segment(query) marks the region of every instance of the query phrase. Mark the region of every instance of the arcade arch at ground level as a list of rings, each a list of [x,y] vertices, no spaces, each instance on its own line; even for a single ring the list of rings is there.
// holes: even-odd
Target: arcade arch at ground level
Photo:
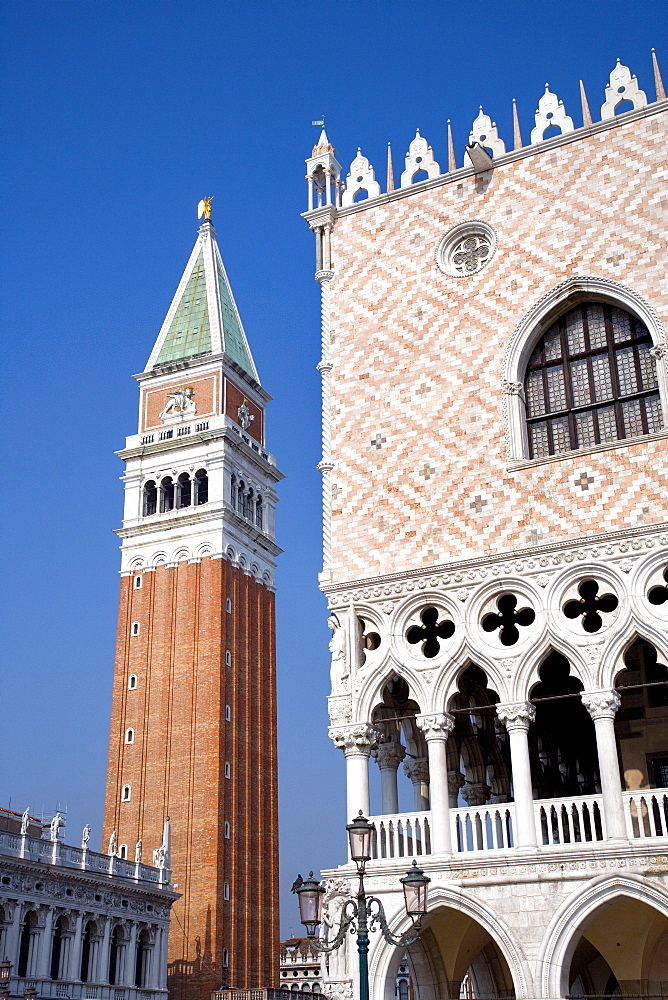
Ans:
[[[395,981],[398,967],[405,954],[409,960],[414,1000],[458,1000],[461,995],[470,995],[483,1000],[510,1000],[531,995],[531,989],[526,980],[526,959],[504,922],[473,894],[454,887],[451,889],[436,889],[431,892],[430,912],[418,941],[407,949],[379,942],[370,959],[371,1000],[394,1000]],[[395,933],[407,930],[410,923],[392,929]]]
[[[606,997],[663,996],[668,990],[668,893],[655,882],[637,875],[630,874],[622,876],[601,876],[588,883],[577,893],[563,903],[551,921],[544,939],[538,964],[541,971],[541,995],[546,998],[559,997]]]

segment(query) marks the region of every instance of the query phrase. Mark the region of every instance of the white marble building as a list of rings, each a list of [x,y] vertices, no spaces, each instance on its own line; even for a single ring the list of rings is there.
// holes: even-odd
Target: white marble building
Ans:
[[[348,823],[360,810],[375,823],[376,839],[366,884],[383,902],[394,934],[408,930],[399,881],[413,857],[431,878],[429,912],[419,939],[407,952],[412,994],[420,999],[668,996],[668,310],[665,256],[668,177],[665,160],[667,101],[654,56],[654,101],[625,65],[613,68],[597,121],[582,85],[582,126],[548,88],[539,101],[529,145],[524,145],[516,108],[512,151],[481,108],[460,166],[449,140],[445,170],[420,131],[410,143],[398,189],[390,157],[384,193],[368,160],[358,152],[345,184],[325,131],[307,162],[310,207],[304,215],[316,238],[316,276],[322,296],[323,474],[324,553],[321,586],[328,599],[332,640],[330,736],[346,762]],[[392,1000],[404,951],[374,933],[369,954],[371,998]],[[324,992],[341,999],[357,995],[357,958],[351,937],[331,959]],[[326,921],[331,926],[356,885],[351,863],[327,870]]]
[[[45,829],[46,838],[34,835],[40,823],[26,815],[22,816],[0,809],[0,955],[12,964],[9,995],[22,997],[27,990],[36,990],[36,996],[72,1000],[149,1000],[166,995],[167,951],[170,909],[177,896],[170,885],[169,856],[164,842],[158,850],[158,868],[141,862],[141,845],[133,850],[137,861],[118,856],[114,843],[106,855],[88,849],[89,829],[84,830],[81,847],[68,846],[57,837],[60,824],[56,818]]]

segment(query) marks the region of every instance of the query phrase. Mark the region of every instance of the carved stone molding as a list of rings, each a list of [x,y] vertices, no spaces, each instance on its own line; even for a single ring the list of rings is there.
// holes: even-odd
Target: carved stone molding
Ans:
[[[330,724],[335,727],[349,724],[352,720],[352,703],[349,694],[342,696],[330,696],[328,699],[328,709]]]
[[[377,730],[369,723],[359,723],[351,726],[333,726],[329,728],[328,736],[334,743],[336,747],[344,751],[344,754],[357,753],[369,756],[372,749],[377,746],[379,735]]]
[[[519,396],[523,390],[523,383],[514,381],[503,380],[502,387],[503,393],[507,395],[515,395]]]
[[[455,720],[453,716],[447,713],[434,713],[436,714],[421,715],[415,716],[415,722],[417,726],[423,733],[427,742],[434,740],[446,740],[453,729],[455,724]]]
[[[329,595],[330,608],[347,608],[351,601],[355,604],[380,598],[386,604],[389,598],[396,600],[413,592],[423,581],[428,588],[451,590],[457,597],[460,590],[464,593],[462,583],[469,585],[496,577],[529,576],[568,565],[628,558],[659,546],[668,548],[668,523],[631,528],[568,542],[554,542],[517,552],[478,557],[464,561],[454,561],[424,569],[361,580],[351,586],[351,582],[322,587]]]
[[[497,715],[499,719],[506,727],[508,731],[517,730],[528,730],[531,723],[535,721],[536,710],[534,705],[529,702],[520,702],[516,703],[502,704],[496,706]]]
[[[582,693],[581,698],[585,707],[594,721],[605,718],[610,719],[614,719],[616,713],[621,704],[621,697],[615,689],[609,689]]]

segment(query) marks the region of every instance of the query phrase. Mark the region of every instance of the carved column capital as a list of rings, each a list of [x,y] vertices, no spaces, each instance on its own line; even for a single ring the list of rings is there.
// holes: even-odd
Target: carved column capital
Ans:
[[[448,773],[448,789],[449,793],[456,800],[460,789],[465,785],[465,776],[459,771],[450,770]]]
[[[429,764],[427,758],[418,758],[405,761],[403,766],[404,772],[413,784],[426,783],[429,781]]]
[[[397,742],[392,741],[379,744],[374,751],[374,755],[380,769],[397,771],[399,765],[404,758],[406,753],[405,747]]]
[[[491,792],[491,788],[486,784],[481,782],[479,783],[466,784],[462,789],[461,795],[469,807],[475,807],[485,805],[489,799]]]
[[[434,740],[441,740],[445,741],[454,728],[455,722],[454,717],[448,713],[435,713],[431,714],[419,715],[415,717],[415,723],[424,735],[427,742]]]
[[[508,381],[504,380],[502,388],[503,388],[503,393],[507,395],[520,395],[523,390],[523,383],[519,382]]]
[[[667,357],[668,357],[668,345],[664,343],[660,343],[651,348],[650,349],[650,354],[659,361]]]
[[[528,730],[531,723],[535,721],[536,710],[534,705],[529,702],[520,702],[505,704],[495,706],[499,720],[506,726],[507,731],[518,730]]]
[[[369,756],[372,750],[378,745],[378,731],[369,723],[359,723],[354,725],[330,727],[328,733],[335,746],[343,751],[346,757],[350,755]]]
[[[582,692],[581,699],[585,707],[594,721],[605,718],[614,719],[616,713],[621,704],[621,697],[615,689],[606,689],[589,692]]]

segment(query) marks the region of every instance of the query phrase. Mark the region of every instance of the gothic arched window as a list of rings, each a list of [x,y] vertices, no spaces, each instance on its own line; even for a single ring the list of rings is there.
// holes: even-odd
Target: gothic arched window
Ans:
[[[605,304],[589,303],[576,306],[559,318],[538,341],[528,363],[525,377],[526,415],[531,458],[539,458],[655,432],[663,428],[656,365],[650,352],[652,341],[646,327],[627,311]]]

